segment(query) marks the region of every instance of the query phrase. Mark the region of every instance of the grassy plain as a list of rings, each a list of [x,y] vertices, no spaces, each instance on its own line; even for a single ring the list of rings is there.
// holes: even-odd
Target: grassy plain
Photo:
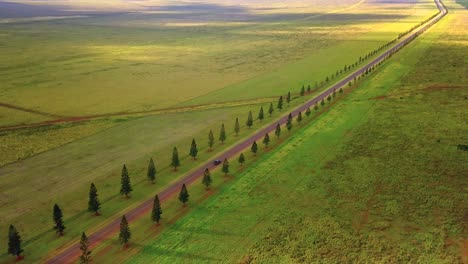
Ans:
[[[433,11],[433,7],[414,3],[398,5],[392,7],[350,2],[329,1],[317,7],[286,8],[271,2],[278,9],[260,10],[262,3],[255,3],[253,9],[203,5],[192,14],[187,13],[187,6],[177,7],[171,6],[165,11],[120,15],[113,15],[64,20],[5,24],[0,29],[0,59],[5,63],[0,66],[0,102],[8,103],[61,116],[71,116],[157,109],[174,106],[190,106],[203,103],[216,103],[277,95],[289,91],[297,92],[301,84],[315,82],[342,66],[343,61],[354,61],[357,57],[396,36],[401,28],[408,28]],[[88,124],[85,129],[76,128],[84,133],[71,133],[67,130],[52,128],[53,133],[32,129],[1,133],[0,139],[9,149],[0,163],[5,164],[28,157],[88,135],[90,131],[98,132],[102,126],[98,121],[99,126],[91,130]],[[0,126],[39,122],[50,120],[55,118],[0,107]],[[235,16],[228,20],[221,14],[213,15],[213,11],[234,12]],[[406,12],[396,13],[404,5]],[[23,145],[34,138],[34,144]],[[34,136],[34,131],[39,131],[40,137]],[[50,137],[60,138],[51,142]]]
[[[198,205],[188,214],[169,226],[149,245],[133,244],[141,253],[127,263],[206,263],[225,262],[230,263],[251,260],[255,263],[324,263],[370,262],[389,263],[467,263],[467,235],[466,226],[467,190],[466,179],[468,159],[466,152],[457,149],[457,144],[467,144],[465,107],[467,94],[467,34],[463,26],[466,22],[466,11],[449,1],[450,15],[434,28],[395,56],[370,78],[316,121],[294,134],[285,144],[261,157],[261,161],[234,177],[232,183],[224,187],[213,197]]]
[[[2,59],[15,52],[15,46],[22,47],[24,57],[18,57],[17,64],[1,68],[2,86],[0,99],[56,114],[72,115],[158,108],[178,104],[193,99],[189,104],[221,101],[225,98],[239,99],[269,96],[299,89],[300,85],[318,79],[301,67],[310,67],[324,73],[321,78],[394,37],[404,29],[408,28],[435,12],[430,0],[417,5],[409,4],[382,11],[369,4],[367,12],[382,12],[373,16],[352,13],[344,15],[332,14],[319,17],[315,14],[269,15],[254,20],[254,25],[230,21],[227,28],[215,18],[215,24],[190,25],[193,21],[179,21],[181,14],[171,25],[159,25],[158,19],[166,21],[174,15],[155,17],[134,15],[94,17],[83,20],[72,20],[40,22],[33,26],[26,24],[15,24],[2,28],[12,43],[2,43]],[[175,144],[185,156],[192,137],[197,138],[199,146],[206,147],[206,134],[210,126],[217,135],[221,122],[226,122],[227,130],[231,131],[234,118],[239,115],[242,124],[248,110],[258,111],[251,106],[144,117],[116,123],[112,120],[95,123],[104,126],[80,135],[88,137],[78,139],[61,132],[69,143],[19,162],[0,168],[2,178],[1,227],[4,231],[10,222],[14,222],[24,235],[28,261],[35,262],[48,251],[68,241],[75,241],[81,231],[100,225],[105,217],[113,219],[125,210],[160,190],[192,167],[184,165],[178,174],[168,173],[169,154]],[[67,205],[65,212],[68,229],[66,237],[56,241],[50,227],[50,209],[54,202]],[[92,180],[97,184],[104,207],[104,218],[91,218],[85,211],[88,186]],[[135,192],[131,200],[120,200],[117,194],[121,167],[124,162],[128,165],[135,187]],[[159,183],[155,186],[145,184],[144,173],[149,157],[162,157],[155,162],[163,170]],[[278,86],[270,87],[261,83],[268,82],[268,72],[278,68],[275,75],[296,76],[274,81]],[[212,155],[201,150],[199,162],[183,161],[194,166]],[[310,26],[306,33],[291,31],[294,23],[301,27]],[[25,45],[32,39],[43,47],[40,53],[33,47]],[[233,93],[231,83],[239,83],[238,93]],[[352,57],[350,61],[339,60],[339,54]],[[404,12],[388,15],[403,6],[407,7]],[[307,57],[311,62],[302,58],[307,54],[320,54],[315,57]],[[226,86],[225,93],[210,93]],[[376,23],[381,25],[381,31],[370,28]],[[234,138],[230,136],[227,145],[234,143]],[[248,78],[252,85],[241,84]],[[350,50],[344,45],[339,42],[351,44]],[[113,241],[106,241],[105,246],[112,245]],[[254,82],[258,75],[262,82]],[[49,140],[56,135],[48,134]],[[146,229],[139,229],[140,235]],[[290,21],[283,24],[277,21]]]
[[[358,4],[347,10],[354,1],[339,4],[330,1],[321,8],[312,9],[304,7],[285,10],[283,6],[276,11],[233,10],[236,15],[230,21],[220,14],[212,16],[213,9],[227,12],[232,10],[214,6],[203,7],[190,16],[185,10],[150,13],[102,16],[79,19],[6,24],[1,26],[0,57],[6,63],[0,67],[0,101],[57,115],[83,115],[157,109],[173,106],[190,106],[196,104],[221,102],[272,96],[289,91],[297,92],[301,85],[318,81],[343,66],[344,62],[354,62],[357,57],[396,36],[403,29],[408,28],[434,11],[428,0],[416,5],[412,3],[392,5]],[[0,164],[4,164],[48,150],[45,146],[58,147],[60,142],[70,142],[80,137],[76,133],[72,136],[68,133],[57,134],[60,130],[53,128],[54,133],[48,135],[61,138],[51,144],[50,137],[33,137],[36,143],[25,147],[13,149]],[[0,107],[0,125],[10,125],[46,121],[54,118]],[[2,134],[0,140],[13,147],[30,139],[16,136],[18,132]],[[36,130],[27,130],[27,135]]]
[[[25,159],[43,152],[91,135],[110,127],[116,123],[108,120],[106,121],[100,120],[95,122],[63,124],[59,125],[34,128],[20,129],[12,131],[0,131],[0,144],[2,147],[2,151],[0,154],[0,167],[4,166],[11,163]]]
[[[0,101],[55,114],[72,116],[155,109],[182,104],[186,105],[253,98],[283,94],[291,90],[297,90],[300,85],[321,80],[346,64],[353,63],[357,58],[392,38],[435,12],[431,0],[425,0],[420,3],[380,4],[371,3],[358,5],[354,9],[328,14],[306,9],[300,13],[297,9],[273,11],[267,11],[246,7],[202,6],[187,14],[188,7],[168,7],[162,11],[88,17],[75,19],[6,24],[1,26],[0,60],[6,62],[0,68]],[[29,122],[29,118],[1,118],[0,123]],[[344,3],[334,8],[340,10]],[[359,1],[346,1],[353,4]]]

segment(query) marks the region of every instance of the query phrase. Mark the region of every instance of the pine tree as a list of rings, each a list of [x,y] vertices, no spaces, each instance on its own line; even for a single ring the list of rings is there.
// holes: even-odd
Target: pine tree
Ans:
[[[311,110],[310,107],[308,107],[305,113],[308,118],[311,114]]]
[[[88,211],[91,212],[95,213],[95,215],[99,215],[100,205],[101,207],[100,202],[98,198],[97,188],[95,187],[94,183],[91,183],[91,184],[89,192]]]
[[[303,85],[300,92],[300,95],[303,96],[305,95],[305,86]]]
[[[128,245],[128,243],[131,237],[131,233],[128,222],[124,214],[122,217],[122,219],[120,224],[120,228],[119,239],[122,245],[123,243],[126,248]]]
[[[292,118],[293,120],[291,112],[288,116],[288,117],[287,121],[286,126],[289,132],[292,128]]]
[[[264,118],[264,113],[263,106],[261,106],[258,116],[258,118],[261,122]]]
[[[209,188],[212,182],[211,176],[210,172],[208,168],[206,168],[204,172],[203,181],[202,179],[202,184],[205,185],[207,191],[208,189],[209,191]]]
[[[191,145],[189,155],[194,159],[192,160],[196,160],[198,154],[198,150],[197,145],[195,139],[193,139]]]
[[[53,215],[54,229],[55,229],[57,234],[61,236],[62,236],[65,228],[63,221],[63,213],[59,206],[56,203],[53,208]]]
[[[229,172],[229,166],[230,166],[228,161],[226,157],[223,162],[222,168],[222,172],[226,174],[224,175],[227,176]]]
[[[214,136],[212,130],[210,130],[208,136],[208,144],[210,151],[211,151],[214,144]]]
[[[279,138],[281,134],[281,127],[279,123],[278,123],[275,130],[275,134],[277,138]]]
[[[250,129],[253,125],[253,120],[252,111],[249,111],[248,118],[246,124]]]
[[[320,103],[323,107],[325,104],[325,102],[323,98]]]
[[[300,111],[297,116],[297,119],[296,119],[299,124],[302,122],[303,116],[302,118],[302,114]]]
[[[340,88],[339,91],[340,94],[344,93],[343,92],[343,88]]]
[[[311,87],[310,83],[307,87],[307,93],[310,93],[311,91]]]
[[[332,94],[332,97],[335,98],[336,96],[336,90],[334,90]]]
[[[174,146],[173,151],[171,165],[174,169],[174,171],[177,171],[177,169],[180,165],[180,162],[177,148],[175,147]]]
[[[86,264],[90,263],[92,259],[90,255],[91,255],[92,251],[90,250],[89,249],[89,241],[85,233],[86,232],[83,232],[80,241],[80,249],[82,253],[80,257],[80,264]]]
[[[270,117],[271,117],[274,111],[273,103],[270,103],[269,109],[268,112]]]
[[[149,181],[153,184],[155,183],[156,175],[157,172],[156,169],[154,162],[152,158],[150,158],[150,159],[147,171],[147,177],[148,181]]]
[[[181,188],[181,190],[179,194],[179,198],[178,196],[179,201],[183,203],[183,206],[186,206],[187,201],[188,203],[189,198],[189,194],[185,184],[183,184]]]
[[[21,246],[22,241],[19,233],[16,228],[12,225],[10,225],[9,228],[9,233],[8,250],[8,254],[12,255],[17,257],[17,261],[21,259],[21,254],[23,250]]]
[[[288,92],[286,100],[288,104],[290,103],[291,99],[291,94],[292,93]]]
[[[332,99],[333,98],[329,95],[327,98],[327,102],[328,100],[330,102]]]
[[[256,156],[258,150],[258,146],[256,142],[257,141],[254,141],[251,147],[251,149],[252,153]]]
[[[270,138],[268,133],[266,133],[263,140],[263,143],[265,146],[267,148],[270,142]]]
[[[280,96],[278,102],[277,107],[280,111],[283,107],[283,98],[284,97]]]
[[[223,123],[220,130],[220,134],[219,139],[222,144],[224,144],[224,142],[226,139],[226,133],[224,123]]]
[[[153,208],[151,214],[151,219],[154,223],[155,221],[158,226],[159,224],[159,223],[162,218],[162,210],[160,202],[158,195],[155,195],[155,196],[153,204]]]
[[[239,135],[240,129],[239,119],[237,118],[236,118],[234,130],[237,137]]]
[[[130,193],[132,192],[132,189],[129,175],[125,164],[124,164],[122,169],[121,176],[121,184],[120,193],[121,195],[125,195],[126,198],[128,198]]]
[[[242,167],[243,167],[245,162],[245,158],[243,153],[241,153],[239,157],[238,161],[241,166]]]

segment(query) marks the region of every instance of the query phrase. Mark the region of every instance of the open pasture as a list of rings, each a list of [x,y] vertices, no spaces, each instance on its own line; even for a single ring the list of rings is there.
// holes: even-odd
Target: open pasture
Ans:
[[[345,64],[354,63],[358,57],[396,37],[399,33],[434,13],[434,7],[431,0],[423,0],[416,2],[391,4],[377,2],[345,1],[334,7],[329,3],[325,9],[311,10],[311,7],[264,10],[258,7],[241,6],[237,7],[219,5],[171,5],[159,7],[154,12],[144,11],[120,14],[94,15],[90,17],[25,23],[2,24],[0,28],[0,59],[3,63],[0,67],[0,102],[16,105],[53,114],[67,116],[77,116],[165,108],[177,105],[186,105],[248,99],[282,94],[299,89],[300,85],[320,81]],[[1,112],[0,124],[31,122],[31,118],[18,115],[7,115]]]

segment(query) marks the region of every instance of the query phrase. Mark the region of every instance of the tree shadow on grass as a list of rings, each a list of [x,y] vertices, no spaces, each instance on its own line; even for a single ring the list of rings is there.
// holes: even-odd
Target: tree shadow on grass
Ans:
[[[143,258],[149,260],[153,256],[162,256],[169,257],[173,258],[173,262],[176,259],[184,259],[184,262],[188,261],[193,263],[206,262],[215,262],[217,263],[222,261],[222,258],[214,258],[206,255],[200,254],[196,254],[180,251],[182,250],[169,250],[165,249],[155,246],[146,246],[143,251],[138,254]]]

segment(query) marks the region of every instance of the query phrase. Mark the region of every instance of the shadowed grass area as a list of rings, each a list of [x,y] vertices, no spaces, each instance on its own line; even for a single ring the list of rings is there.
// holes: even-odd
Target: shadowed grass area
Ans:
[[[449,263],[466,262],[466,227],[467,187],[465,178],[468,161],[467,153],[457,148],[457,144],[466,144],[466,118],[464,114],[467,87],[466,62],[467,47],[456,44],[467,40],[462,27],[465,13],[452,12],[440,24],[399,53],[343,100],[339,102],[325,115],[295,134],[279,148],[262,156],[261,161],[235,177],[234,182],[221,189],[220,193],[199,206],[165,230],[128,263],[240,262],[250,260],[254,263],[345,263],[349,262],[418,263]],[[191,261],[185,256],[195,256]]]
[[[457,3],[464,6],[466,8],[468,8],[468,1],[466,0],[456,0],[456,4]]]

